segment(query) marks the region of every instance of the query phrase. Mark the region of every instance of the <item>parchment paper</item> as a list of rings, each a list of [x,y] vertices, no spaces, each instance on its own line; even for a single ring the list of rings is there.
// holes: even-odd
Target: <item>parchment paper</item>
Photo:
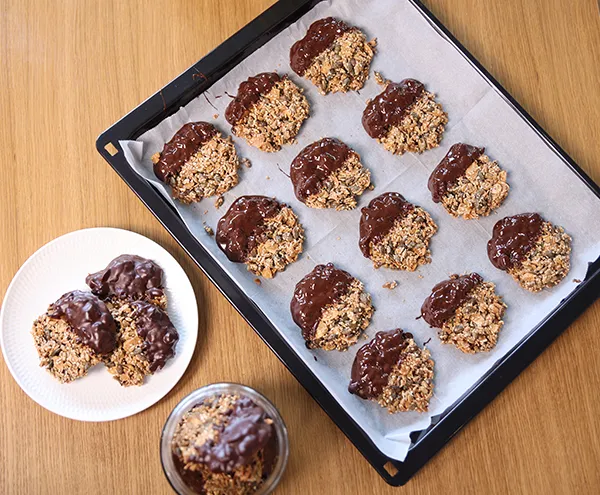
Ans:
[[[386,455],[403,461],[410,445],[409,433],[428,427],[431,418],[449,407],[577,286],[573,279],[584,279],[588,263],[600,255],[599,200],[450,43],[443,39],[407,0],[337,0],[323,2],[236,67],[206,92],[137,140],[121,142],[129,163],[137,172],[158,187],[171,202],[167,189],[154,177],[150,158],[185,122],[203,120],[211,122],[228,135],[231,129],[224,119],[224,110],[241,81],[264,70],[286,73],[304,89],[311,106],[311,117],[306,121],[298,137],[298,143],[273,154],[263,153],[234,137],[239,156],[251,159],[252,168],[242,168],[240,184],[225,194],[225,204],[217,211],[213,197],[191,207],[173,203],[193,234],[266,315],[327,388]],[[432,338],[428,346],[435,361],[435,391],[427,415],[414,412],[390,415],[376,404],[347,393],[351,364],[362,341],[346,352],[309,351],[290,316],[289,305],[295,284],[317,264],[331,261],[363,281],[371,294],[377,311],[367,332],[370,339],[376,332],[400,327],[413,333],[419,345]],[[303,36],[311,22],[331,14],[363,29],[369,38],[378,38],[378,46],[372,67],[394,82],[410,76],[423,82],[428,90],[436,93],[450,119],[440,148],[417,155],[393,156],[367,135],[360,124],[365,102],[383,90],[371,77],[361,92],[321,96],[312,84],[296,76],[289,67],[288,51],[292,43]],[[396,191],[429,211],[440,229],[431,242],[432,263],[413,273],[374,268],[358,249],[359,208],[350,212],[309,209],[295,198],[290,180],[278,169],[288,172],[291,161],[305,145],[325,136],[338,137],[360,153],[363,163],[370,168],[375,189],[361,196],[359,207],[385,191]],[[307,230],[304,254],[284,272],[258,286],[244,264],[231,264],[203,228],[204,223],[215,229],[218,220],[237,197],[247,194],[272,195],[292,206]],[[420,306],[434,284],[454,273],[475,271],[496,284],[508,307],[497,347],[490,354],[466,355],[449,345],[442,345],[435,333],[419,316]],[[486,257],[486,245],[495,222],[504,216],[537,210],[548,220],[563,226],[573,238],[572,270],[558,287],[534,295],[522,289],[505,273],[494,268]],[[488,155],[506,169],[511,190],[506,201],[496,213],[478,221],[453,218],[432,201],[427,186],[428,176],[453,143],[460,141],[485,147]],[[383,289],[382,284],[394,280],[398,282],[396,290]]]

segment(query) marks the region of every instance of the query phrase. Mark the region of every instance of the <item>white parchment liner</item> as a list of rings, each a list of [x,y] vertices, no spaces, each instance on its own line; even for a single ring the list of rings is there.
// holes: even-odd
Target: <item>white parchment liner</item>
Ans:
[[[154,177],[150,158],[185,122],[202,120],[214,123],[222,132],[231,133],[224,117],[226,107],[241,81],[264,70],[286,73],[304,89],[311,106],[311,117],[306,121],[298,137],[298,143],[273,154],[263,153],[234,137],[239,155],[251,159],[252,168],[242,168],[240,184],[225,195],[225,204],[216,211],[213,197],[191,207],[173,203],[186,225],[238,285],[247,293],[340,403],[386,455],[403,461],[410,445],[409,433],[428,427],[431,417],[442,413],[570,293],[576,286],[574,279],[584,279],[588,263],[600,255],[599,200],[450,43],[445,40],[407,0],[336,0],[323,2],[244,61],[194,101],[134,141],[121,141],[127,160],[137,172],[158,187],[172,203],[166,188]],[[428,345],[435,361],[435,390],[428,414],[402,413],[391,415],[377,405],[347,393],[351,364],[361,342],[346,352],[309,351],[289,314],[289,304],[295,283],[319,263],[331,261],[362,280],[373,297],[377,311],[367,332],[370,338],[378,331],[400,327],[413,333],[419,345],[433,337]],[[423,82],[428,90],[435,93],[450,117],[440,148],[417,155],[392,156],[366,134],[360,123],[366,100],[381,92],[372,75],[361,92],[321,96],[312,84],[296,76],[289,67],[289,49],[313,21],[331,14],[363,29],[369,37],[379,39],[372,68],[395,82],[411,76]],[[359,208],[385,191],[396,191],[430,212],[440,229],[431,242],[433,262],[413,274],[384,269],[374,270],[371,262],[363,257],[358,246],[359,209],[349,212],[309,209],[295,198],[290,180],[277,167],[287,172],[292,159],[306,145],[326,135],[339,138],[355,149],[371,172],[375,189],[361,196]],[[237,197],[247,194],[272,195],[292,206],[305,226],[307,240],[302,258],[271,280],[263,280],[259,287],[243,264],[231,264],[203,228],[205,224],[215,229],[218,220]],[[422,303],[434,284],[454,273],[475,271],[496,284],[508,307],[497,347],[488,354],[466,355],[451,346],[441,344],[435,333],[423,320],[416,320]],[[538,210],[544,218],[564,227],[573,238],[572,270],[558,287],[534,295],[519,288],[508,275],[495,269],[486,257],[486,245],[495,222],[504,216]],[[478,221],[454,219],[432,201],[427,186],[428,176],[453,143],[461,141],[486,148],[486,153],[508,171],[510,194],[498,212]],[[381,286],[394,279],[399,285],[393,292]]]

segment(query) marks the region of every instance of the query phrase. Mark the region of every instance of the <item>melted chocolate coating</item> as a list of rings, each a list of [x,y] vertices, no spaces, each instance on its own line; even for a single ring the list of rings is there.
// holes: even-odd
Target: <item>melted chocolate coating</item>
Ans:
[[[264,410],[248,398],[240,398],[229,413],[230,421],[221,429],[216,442],[205,442],[199,449],[199,459],[211,471],[217,473],[231,473],[237,468],[248,464],[256,453],[267,446],[273,435],[273,425],[265,421],[268,418]]]
[[[423,92],[425,86],[420,82],[413,79],[405,79],[399,83],[389,83],[385,90],[368,103],[363,113],[362,122],[364,128],[371,138],[380,138],[384,136],[389,127],[399,123],[406,114],[407,111]]]
[[[227,212],[219,221],[216,236],[216,241],[223,252],[227,255],[228,259],[234,262],[245,262],[248,255],[257,244],[264,229],[264,221],[277,215],[284,205],[273,198],[255,195],[256,196],[242,196],[233,203]]]
[[[360,232],[359,246],[364,256],[370,258],[370,253],[371,245],[379,243],[391,229],[393,227],[395,220],[404,216],[414,209],[414,205],[406,201],[403,196],[398,193],[390,192],[381,195],[373,199],[368,206],[361,209],[362,215],[361,215],[359,232]]]
[[[336,139],[330,138],[324,138],[305,147],[296,157],[291,164],[290,177],[294,186],[294,191],[297,198],[303,202],[310,196],[319,192],[323,183],[332,173],[341,168],[345,161],[351,151],[347,145]]]
[[[431,193],[434,202],[439,203],[451,185],[456,182],[458,178],[464,175],[466,171],[473,162],[483,154],[485,148],[480,148],[462,143],[456,143],[450,149],[446,155],[434,170],[428,180],[428,187]]]
[[[150,300],[163,294],[162,282],[163,274],[161,267],[154,262],[136,255],[129,255],[125,254],[119,256],[111,261],[104,270],[86,276],[86,283],[95,295],[103,299],[115,296],[120,299],[137,300],[146,299]]]
[[[335,39],[351,29],[347,24],[332,17],[328,17],[316,21],[312,23],[304,37],[296,42],[292,46],[290,50],[290,66],[298,75],[302,76],[312,63],[317,56],[331,46]]]
[[[455,275],[449,279],[436,284],[433,288],[431,293],[424,302],[421,309],[421,314],[425,321],[432,327],[441,328],[444,322],[453,316],[458,308],[466,301],[470,292],[483,281],[482,277],[476,273],[460,276]]]
[[[179,474],[182,480],[192,492],[201,495],[206,494],[204,477],[201,471],[197,471],[185,469],[185,465],[178,455],[173,452],[172,455],[175,467]]]
[[[261,95],[268,93],[276,83],[280,81],[281,77],[275,72],[269,73],[262,73],[255,76],[251,77],[244,81],[239,85],[238,92],[235,98],[231,101],[226,109],[225,118],[231,125],[235,125],[259,99]]]
[[[165,144],[159,160],[154,166],[154,172],[157,178],[164,182],[168,182],[170,178],[179,173],[184,164],[194,155],[203,144],[211,139],[217,132],[216,128],[211,124],[206,122],[195,122],[185,124],[173,137],[169,142]]]
[[[160,369],[165,365],[166,361],[175,355],[174,349],[179,337],[177,331],[171,322],[167,314],[157,307],[144,301],[136,301],[132,303],[134,310],[133,316],[136,322],[137,333],[144,341],[143,351],[150,364],[150,370],[153,372]]]
[[[540,215],[536,213],[525,213],[504,218],[496,223],[493,229],[492,237],[488,243],[487,248],[488,256],[492,264],[498,269],[507,271],[513,267],[519,265],[535,244],[541,233],[542,227],[544,221]]]
[[[407,340],[413,338],[412,334],[404,332],[400,329],[389,331],[383,331],[377,332],[374,338],[369,342],[361,347],[357,353],[353,363],[348,391],[364,399],[371,399],[380,396],[388,382],[392,369],[401,362],[403,352],[407,344]]]
[[[79,342],[91,348],[96,354],[105,355],[113,351],[116,346],[116,325],[114,320],[105,304],[93,294],[77,290],[65,294],[49,307],[48,314],[51,318],[62,319],[68,323],[77,336]]]
[[[290,307],[294,322],[301,328],[303,337],[308,340],[314,335],[323,311],[325,307],[335,302],[348,292],[350,286],[355,279],[348,272],[336,268],[331,262],[326,265],[318,265],[296,285]]]

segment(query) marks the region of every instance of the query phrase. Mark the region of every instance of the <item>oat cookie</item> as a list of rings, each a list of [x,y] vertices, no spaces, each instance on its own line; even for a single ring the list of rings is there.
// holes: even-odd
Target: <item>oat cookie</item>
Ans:
[[[251,273],[272,279],[278,271],[283,271],[287,265],[296,261],[303,248],[304,236],[304,230],[297,217],[291,208],[275,199],[262,196],[244,196],[239,198],[233,203],[228,211],[219,221],[216,234],[216,240],[219,246],[231,261],[245,263]]]
[[[428,349],[422,349],[415,343],[412,334],[397,329],[390,331],[377,333],[371,341],[361,347],[357,353],[352,367],[350,384],[348,388],[349,392],[357,395],[363,399],[375,401],[391,413],[411,411],[427,412],[433,392],[434,363]]]
[[[363,113],[362,122],[364,128],[371,137],[378,140],[387,150],[395,154],[402,154],[408,152],[421,153],[429,149],[437,147],[441,140],[448,118],[441,105],[435,101],[435,95],[425,90],[422,83],[413,79],[406,79],[398,83],[388,82],[385,90],[375,98],[369,101]]]
[[[299,75],[306,78],[316,85],[321,94],[352,91],[361,89],[369,75],[370,66],[376,45],[376,40],[367,42],[366,36],[360,30],[334,18],[329,17],[313,22],[304,37],[293,45],[290,51],[290,67]]]
[[[117,345],[114,351],[104,358],[103,361],[109,372],[122,386],[142,385],[146,376],[150,375],[163,368],[167,361],[175,355],[175,347],[179,338],[178,334],[166,313],[156,306],[144,301],[123,302],[112,311],[118,326],[117,335]]]
[[[243,495],[255,493],[269,476],[275,461],[276,437],[272,424],[272,419],[250,399],[233,395],[220,395],[205,399],[202,403],[196,405],[184,415],[177,427],[172,442],[172,453],[177,468],[184,482],[199,493],[210,495]]]
[[[112,352],[116,344],[116,324],[105,304],[93,294],[80,291],[73,291],[65,294],[49,307],[46,313],[34,321],[31,333],[40,359],[40,366],[44,368],[62,383],[67,383],[86,375],[89,369],[99,363],[102,356]]]
[[[274,73],[262,73],[252,77],[240,84],[237,95],[227,107],[225,115],[226,119],[232,126],[233,134],[245,139],[249,144],[263,151],[270,152],[278,151],[283,145],[293,143],[299,131],[302,124],[309,116],[309,103],[303,94],[303,90],[296,85],[286,76]]]
[[[495,224],[492,236],[487,246],[488,256],[492,264],[497,268],[508,272],[521,287],[532,292],[538,292],[545,288],[553,287],[562,281],[567,275],[570,269],[571,237],[565,233],[563,228],[546,221],[537,213],[527,213],[518,215],[506,217]]]
[[[308,348],[314,349],[319,348],[326,350],[345,350],[356,342],[359,337],[369,324],[374,311],[371,301],[371,296],[366,292],[362,283],[343,270],[335,268],[334,264],[330,263],[326,265],[318,265],[296,285],[290,308],[294,322],[300,327]]]
[[[290,177],[293,184],[296,197],[308,206],[314,208],[334,208],[338,210],[349,210],[355,208],[357,203],[356,197],[362,194],[370,184],[370,172],[361,164],[359,155],[345,144],[335,138],[324,138],[307,146],[299,153],[293,161],[290,170]]]
[[[455,217],[461,216],[466,219],[472,219],[488,215],[502,204],[509,192],[509,186],[506,181],[507,173],[499,167],[497,163],[484,154],[485,149],[462,143],[456,143],[450,149],[447,154],[432,173],[427,184],[434,202],[441,203],[450,214]]]
[[[163,182],[171,187],[171,191],[174,198],[185,204],[199,202],[204,198],[222,194],[237,185],[240,162],[233,143],[230,137],[224,137],[212,124],[205,122],[186,123],[164,147],[163,151],[152,156],[155,175]]]
[[[497,342],[499,332],[504,323],[502,319],[506,306],[495,292],[495,284],[485,281],[477,272],[460,276],[454,274],[447,280],[441,282],[434,286],[431,293],[424,302],[421,309],[421,314],[425,321],[431,326],[439,329],[438,334],[442,342],[453,344],[460,350],[466,353],[487,352],[494,348]]]
[[[401,270],[414,271],[421,265],[431,263],[431,253],[429,249],[430,240],[437,230],[437,226],[425,210],[408,202],[398,193],[391,192],[382,194],[371,201],[368,206],[363,208],[360,223],[360,236],[359,245],[363,255],[373,261],[375,268],[384,267]]]

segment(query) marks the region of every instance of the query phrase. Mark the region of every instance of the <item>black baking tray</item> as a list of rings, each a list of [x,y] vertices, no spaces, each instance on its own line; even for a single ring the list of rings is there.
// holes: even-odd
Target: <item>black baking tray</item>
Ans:
[[[102,155],[256,332],[390,486],[403,485],[469,421],[490,402],[590,305],[597,299],[600,293],[600,258],[590,264],[585,280],[551,313],[452,406],[434,419],[428,428],[411,435],[412,444],[404,463],[391,459],[380,451],[291,348],[262,312],[234,282],[191,234],[175,210],[154,187],[134,172],[126,160],[119,144],[119,140],[134,140],[198,96],[244,59],[315,6],[322,0],[280,0],[270,8],[100,135],[96,144],[98,152]],[[452,35],[419,0],[409,0],[439,34],[456,47],[480,74],[489,81],[543,140],[562,158],[567,166],[600,198],[600,189],[586,174]]]

